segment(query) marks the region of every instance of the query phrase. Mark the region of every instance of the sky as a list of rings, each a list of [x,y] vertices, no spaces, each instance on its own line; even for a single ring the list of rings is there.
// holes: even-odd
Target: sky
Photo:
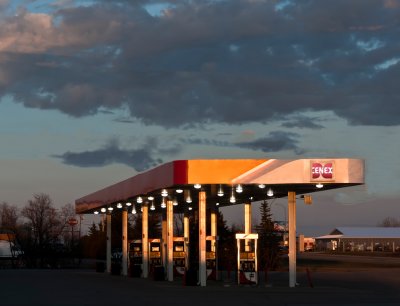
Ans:
[[[171,160],[205,158],[269,158],[288,159],[326,157],[363,158],[366,163],[366,185],[315,194],[313,206],[298,203],[298,231],[307,235],[322,235],[339,226],[375,226],[386,217],[400,218],[400,164],[398,160],[400,149],[400,42],[399,38],[400,0],[340,0],[334,1],[306,0],[173,0],[167,1],[145,0],[40,1],[26,0],[0,0],[0,201],[23,207],[35,193],[47,193],[59,207],[104,187]],[[222,210],[230,222],[242,223],[242,206]],[[284,219],[286,198],[272,203],[272,211],[277,219]]]

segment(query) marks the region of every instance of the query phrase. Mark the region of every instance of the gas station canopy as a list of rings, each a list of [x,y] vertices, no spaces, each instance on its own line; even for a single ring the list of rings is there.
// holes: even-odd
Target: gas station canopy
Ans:
[[[134,205],[143,201],[153,205],[158,211],[164,198],[168,198],[175,201],[179,205],[175,208],[180,211],[197,207],[198,199],[194,192],[201,189],[207,193],[207,205],[216,205],[223,206],[246,203],[271,198],[287,197],[289,191],[302,195],[318,191],[364,184],[364,161],[360,159],[334,158],[316,158],[312,159],[280,160],[276,159],[224,159],[202,160],[176,160],[156,167],[76,200],[76,213],[81,214],[98,212],[101,208],[120,207],[130,203]]]

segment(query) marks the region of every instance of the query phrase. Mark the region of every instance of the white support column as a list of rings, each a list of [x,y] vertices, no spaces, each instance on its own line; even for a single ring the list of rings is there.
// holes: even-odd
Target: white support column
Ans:
[[[245,234],[249,234],[251,233],[252,225],[252,218],[251,203],[245,203],[244,205],[245,223]],[[249,246],[250,240],[246,239],[245,239],[245,251],[250,251],[250,244]]]
[[[162,264],[164,268],[165,271],[167,271],[167,225],[166,214],[163,213],[162,216],[162,239],[161,248]]]
[[[289,223],[289,287],[296,287],[296,192],[288,192],[288,201]]]
[[[213,208],[213,210],[211,210],[211,236],[215,238],[212,240],[211,249],[212,252],[216,252],[216,247],[215,242],[217,234],[217,223],[216,212]]]
[[[149,268],[149,256],[148,225],[148,204],[143,202],[142,207],[142,258],[142,272],[143,278],[148,278]]]
[[[128,212],[126,208],[122,211],[122,275],[127,277],[128,273],[128,245],[127,241],[128,237],[128,225],[127,227],[128,221]]]
[[[211,236],[214,237],[212,241],[211,242],[211,251],[215,253],[216,267],[216,280],[219,280],[218,265],[218,261],[217,242],[217,234],[218,236],[217,229],[217,211],[216,209],[212,209],[211,212]]]
[[[206,191],[199,191],[199,207],[198,211],[199,217],[199,278],[200,286],[206,286],[207,273],[206,268]]]
[[[184,239],[185,243],[184,247],[185,253],[185,265],[186,271],[189,267],[189,245],[190,233],[189,222],[189,218],[186,212],[185,211],[184,218]]]
[[[173,227],[173,201],[168,199],[167,204],[167,277],[168,281],[173,281],[173,240],[174,236]]]
[[[107,230],[106,235],[107,242],[106,247],[106,268],[108,273],[111,273],[111,231],[111,213],[107,213],[106,218],[106,226]]]

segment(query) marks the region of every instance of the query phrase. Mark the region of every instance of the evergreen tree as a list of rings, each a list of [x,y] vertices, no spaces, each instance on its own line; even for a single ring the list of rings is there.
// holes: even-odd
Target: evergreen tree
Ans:
[[[272,220],[272,215],[268,201],[264,200],[261,204],[260,209],[260,213],[261,219],[260,224],[256,226],[256,230],[259,235],[258,244],[258,248],[259,264],[260,270],[275,270],[279,265],[280,258],[279,253],[279,244],[280,238],[278,234],[274,228],[274,223]]]

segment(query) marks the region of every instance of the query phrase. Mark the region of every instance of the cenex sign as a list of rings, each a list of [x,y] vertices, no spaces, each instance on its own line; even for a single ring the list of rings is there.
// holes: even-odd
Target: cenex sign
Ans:
[[[314,181],[330,181],[334,180],[334,162],[332,161],[311,161],[311,180]]]

